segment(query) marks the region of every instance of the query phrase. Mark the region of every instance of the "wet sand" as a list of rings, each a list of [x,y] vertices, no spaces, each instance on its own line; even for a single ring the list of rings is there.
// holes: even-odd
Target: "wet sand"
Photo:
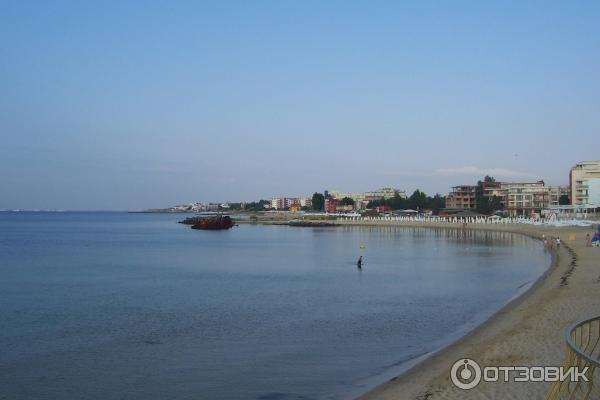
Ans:
[[[550,383],[528,382],[491,383],[481,382],[476,388],[466,391],[455,387],[450,379],[450,369],[456,360],[467,357],[473,359],[483,366],[537,365],[560,366],[563,362],[565,351],[565,330],[574,322],[600,315],[600,247],[586,247],[585,235],[592,232],[592,228],[570,227],[553,228],[524,225],[497,225],[471,224],[466,229],[496,230],[526,234],[541,239],[542,235],[560,237],[563,243],[555,253],[553,265],[529,290],[506,306],[477,328],[456,342],[427,358],[403,374],[361,396],[360,400],[417,399],[543,399],[549,389]],[[338,222],[344,225],[373,225],[431,227],[446,227],[452,229],[465,229],[459,225],[431,223],[381,222],[358,222]],[[574,235],[576,240],[568,240],[570,235]]]

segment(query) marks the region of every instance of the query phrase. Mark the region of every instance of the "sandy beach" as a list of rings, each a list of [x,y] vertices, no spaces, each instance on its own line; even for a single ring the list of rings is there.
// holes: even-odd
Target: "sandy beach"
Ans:
[[[495,383],[481,382],[476,388],[466,391],[455,387],[450,379],[450,369],[456,360],[467,357],[477,361],[480,365],[497,366],[523,365],[534,366],[562,366],[565,353],[565,331],[573,322],[600,315],[600,268],[598,264],[600,249],[586,246],[585,235],[592,232],[591,228],[569,227],[558,228],[521,225],[495,225],[473,224],[465,229],[499,230],[524,234],[539,238],[543,235],[560,237],[563,243],[555,253],[553,265],[528,291],[510,303],[473,331],[449,346],[431,355],[403,374],[361,396],[360,400],[415,399],[543,399],[549,389],[550,383],[526,382]],[[358,225],[390,225],[424,227],[446,227],[456,229],[464,229],[459,225],[392,222],[344,222],[339,224]]]

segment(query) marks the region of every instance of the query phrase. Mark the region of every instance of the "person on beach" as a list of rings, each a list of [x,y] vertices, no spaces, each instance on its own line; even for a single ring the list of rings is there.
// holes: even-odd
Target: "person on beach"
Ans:
[[[591,237],[589,233],[587,233],[586,236],[586,247],[591,247]]]
[[[362,267],[363,257],[361,256],[359,256],[357,263],[357,267],[360,269],[362,269]]]
[[[559,246],[560,246],[561,242],[560,238],[558,237],[556,238],[556,242],[557,250]]]

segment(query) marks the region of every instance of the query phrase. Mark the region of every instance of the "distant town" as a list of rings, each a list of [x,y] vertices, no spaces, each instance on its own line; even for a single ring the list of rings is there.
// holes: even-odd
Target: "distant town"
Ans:
[[[515,182],[499,181],[488,175],[477,182],[453,186],[445,196],[438,194],[431,196],[417,189],[410,195],[400,188],[388,187],[366,192],[346,192],[335,190],[327,190],[316,192],[310,196],[282,196],[250,202],[205,203],[199,202],[166,208],[146,210],[152,212],[251,212],[264,211],[313,212],[335,214],[359,213],[363,215],[376,214],[402,214],[421,213],[433,215],[451,215],[465,210],[484,215],[491,215],[536,217],[543,216],[546,211],[559,208],[575,208],[579,207],[596,208],[600,207],[600,161],[582,161],[573,166],[569,172],[569,181],[567,185],[549,186],[542,180],[531,182]]]

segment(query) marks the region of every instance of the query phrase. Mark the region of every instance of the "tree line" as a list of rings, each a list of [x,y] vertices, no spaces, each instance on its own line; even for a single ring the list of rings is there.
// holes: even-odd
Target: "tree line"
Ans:
[[[436,212],[445,207],[445,199],[441,194],[436,194],[432,197],[417,189],[413,193],[409,198],[403,198],[397,190],[392,198],[375,200],[368,202],[367,208],[374,208],[380,206],[387,206],[394,210],[405,209],[431,209]],[[325,199],[323,194],[319,193],[314,193],[312,197],[312,208],[316,211],[323,211]],[[354,200],[350,198],[345,198],[340,201],[342,205],[354,205]]]
[[[407,209],[419,210],[422,209],[430,209],[434,211],[434,213],[445,207],[445,198],[437,192],[433,197],[429,196],[425,193],[417,189],[407,198],[402,197],[397,190],[392,198],[386,199],[374,200],[368,203],[368,208],[374,208],[380,206],[387,206],[394,210]]]

